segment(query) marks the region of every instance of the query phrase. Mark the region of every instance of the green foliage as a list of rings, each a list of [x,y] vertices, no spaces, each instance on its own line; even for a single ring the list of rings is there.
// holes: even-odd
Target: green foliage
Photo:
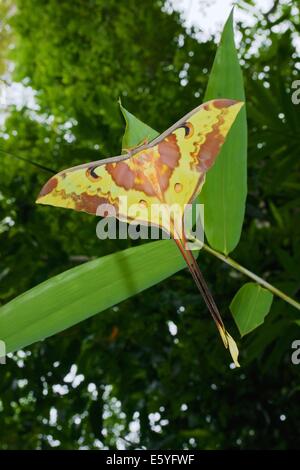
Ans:
[[[129,0],[125,2],[110,0],[109,5],[101,0],[91,0],[71,3],[66,1],[53,0],[44,5],[38,0],[31,0],[26,4],[21,0],[17,0],[18,13],[12,20],[12,24],[19,34],[15,51],[16,61],[16,78],[30,77],[30,85],[39,91],[39,101],[47,111],[63,121],[73,117],[78,123],[74,130],[82,144],[99,143],[102,155],[118,154],[120,144],[115,135],[121,136],[123,126],[115,104],[120,96],[127,108],[133,110],[155,128],[163,129],[166,123],[171,123],[190,110],[189,103],[193,99],[195,91],[202,92],[206,79],[199,72],[199,67],[208,67],[206,53],[214,51],[214,43],[200,44],[184,30],[177,13],[167,14],[162,11],[163,1],[144,0],[142,8],[139,0]],[[194,70],[193,88],[180,87],[180,73],[189,62],[189,69]],[[179,104],[187,101],[183,110]]]
[[[31,289],[4,306],[0,310],[0,324],[1,338],[6,344],[7,353],[20,349],[63,330],[132,296],[160,282],[184,267],[185,263],[175,245],[169,240],[152,242],[144,246],[132,248],[91,261],[60,274]]]
[[[181,271],[162,283],[59,334],[13,355],[1,369],[0,400],[1,449],[61,447],[67,449],[107,447],[190,448],[294,448],[298,446],[298,427],[300,416],[298,408],[299,369],[290,362],[291,342],[299,338],[298,311],[276,299],[263,325],[242,340],[242,370],[230,370],[224,360],[224,352],[207,311],[186,271]],[[120,141],[123,125],[116,103],[120,95],[125,106],[157,130],[162,131],[202,101],[215,49],[213,41],[200,43],[182,27],[178,14],[161,12],[161,1],[103,2],[17,0],[18,9],[11,21],[18,44],[12,51],[16,65],[15,77],[37,89],[38,111],[12,109],[3,130],[0,147],[7,151],[36,161],[55,170],[120,152]],[[293,296],[299,291],[300,227],[296,222],[299,212],[299,134],[295,131],[300,111],[291,101],[291,84],[299,75],[292,35],[299,34],[299,14],[291,11],[298,3],[294,1],[288,6],[279,5],[271,15],[258,14],[253,29],[240,24],[241,42],[239,49],[246,88],[249,134],[249,189],[244,227],[240,242],[233,255],[239,262]],[[0,300],[3,304],[41,282],[78,264],[129,247],[125,241],[96,240],[94,217],[63,210],[35,206],[34,200],[49,174],[1,153],[0,199]],[[199,263],[227,322],[231,321],[228,305],[244,279],[208,254],[200,252]],[[140,427],[138,444],[130,434],[130,423],[133,419]],[[257,36],[266,38],[255,55],[250,50]],[[154,428],[149,416],[152,412],[161,414]],[[75,363],[77,380],[67,376]],[[57,422],[49,417],[57,409]],[[269,113],[270,97],[273,108]]]
[[[249,333],[263,323],[266,316],[269,313],[273,299],[273,295],[269,291],[254,283],[247,283],[236,294],[230,305],[230,309],[241,334],[243,336]]]

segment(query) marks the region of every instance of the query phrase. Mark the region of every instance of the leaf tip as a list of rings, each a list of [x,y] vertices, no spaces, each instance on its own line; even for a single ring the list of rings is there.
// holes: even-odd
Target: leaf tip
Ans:
[[[235,341],[227,331],[226,333],[228,348],[235,366],[236,367],[240,367],[240,365],[238,361],[239,351],[239,350]]]

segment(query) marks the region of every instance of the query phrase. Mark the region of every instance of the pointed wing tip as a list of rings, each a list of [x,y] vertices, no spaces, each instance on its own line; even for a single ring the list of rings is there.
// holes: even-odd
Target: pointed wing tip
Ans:
[[[241,100],[236,100],[235,105],[239,105],[240,109],[241,108],[245,105],[245,101]]]
[[[236,99],[222,98],[217,98],[209,100],[201,105],[202,106],[207,110],[207,106],[212,106],[217,109],[221,109],[220,110],[228,108],[232,108],[238,113],[243,106],[245,105],[245,101]]]
[[[220,98],[212,100],[215,107],[220,108],[224,108],[233,106],[237,106],[239,105],[241,107],[246,103],[242,100],[225,98]]]
[[[47,204],[43,201],[43,198],[39,195],[35,201],[35,204],[45,204],[43,205]]]
[[[237,115],[244,106],[245,106],[245,102],[240,100],[237,100],[233,106],[235,109]]]
[[[46,197],[52,193],[52,192],[56,187],[58,183],[58,180],[56,176],[51,177],[42,188],[35,202],[38,204],[47,204],[49,203],[44,200],[48,198]]]
[[[48,200],[50,199],[46,197],[48,196],[45,196],[40,193],[36,199],[35,202],[35,204],[44,205],[55,205]]]
[[[222,100],[225,102],[223,107],[230,109],[233,114],[234,117],[236,118],[245,104],[245,102],[241,100]]]

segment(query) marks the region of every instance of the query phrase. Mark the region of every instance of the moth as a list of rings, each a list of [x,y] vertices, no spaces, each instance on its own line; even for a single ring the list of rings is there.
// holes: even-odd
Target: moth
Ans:
[[[224,143],[230,129],[244,103],[240,101],[228,99],[215,99],[198,106],[155,139],[128,150],[125,154],[84,164],[67,169],[55,175],[43,186],[36,203],[61,207],[99,215],[99,207],[104,205],[113,207],[117,218],[123,221],[155,225],[168,232],[175,241],[212,316],[226,348],[228,348],[235,363],[238,367],[238,349],[235,342],[225,328],[220,313],[191,250],[187,249],[186,236],[182,229],[184,212],[187,204],[191,204],[199,194],[205,181],[205,175],[213,165]],[[155,205],[163,205],[165,212],[169,212],[169,217],[162,217],[160,213],[150,209]],[[176,207],[175,211],[168,210],[172,207]],[[135,206],[135,212],[129,211]]]

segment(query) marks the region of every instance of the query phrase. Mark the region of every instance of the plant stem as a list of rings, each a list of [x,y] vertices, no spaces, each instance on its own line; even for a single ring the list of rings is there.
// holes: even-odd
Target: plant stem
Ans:
[[[194,237],[189,234],[187,237],[197,244],[207,252],[229,265],[246,276],[250,278],[260,285],[264,287],[278,297],[282,299],[300,311],[300,303],[295,300],[260,277],[246,268],[242,266],[231,258],[217,251],[205,244],[201,242]]]

